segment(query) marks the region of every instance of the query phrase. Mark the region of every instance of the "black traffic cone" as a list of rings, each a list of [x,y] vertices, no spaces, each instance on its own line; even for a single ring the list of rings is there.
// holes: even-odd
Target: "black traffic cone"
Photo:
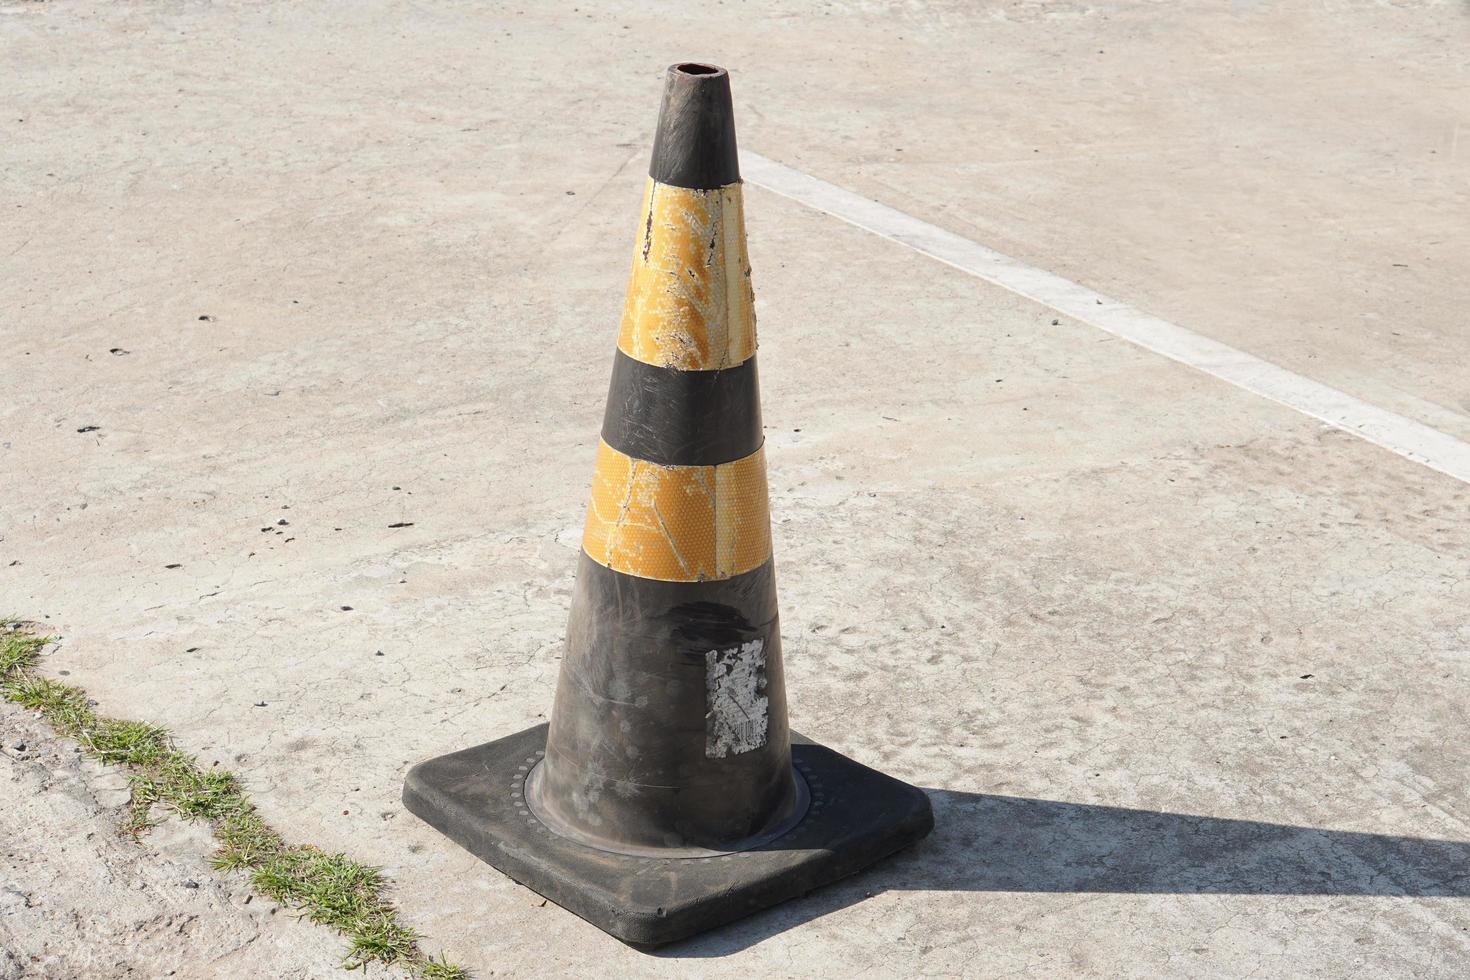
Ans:
[[[410,810],[504,873],[628,943],[656,946],[719,925],[848,875],[923,836],[933,825],[926,795],[788,731],[755,358],[755,328],[728,74],[713,66],[681,63],[668,71],[597,460],[560,678],[550,724],[420,764],[409,773],[403,799]]]

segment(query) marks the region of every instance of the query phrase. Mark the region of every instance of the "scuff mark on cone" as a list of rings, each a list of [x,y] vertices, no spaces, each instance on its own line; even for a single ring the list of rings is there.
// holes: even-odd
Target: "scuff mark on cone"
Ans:
[[[706,683],[708,706],[706,721],[706,757],[720,758],[757,749],[767,743],[769,699],[765,695],[765,657],[763,640],[756,639],[739,646],[721,650],[711,650],[706,655]]]

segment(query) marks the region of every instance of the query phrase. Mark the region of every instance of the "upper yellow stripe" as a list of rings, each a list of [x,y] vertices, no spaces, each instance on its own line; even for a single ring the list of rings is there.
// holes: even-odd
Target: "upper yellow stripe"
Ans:
[[[582,549],[596,562],[625,574],[667,581],[696,581],[724,579],[754,569],[772,557],[764,449],[738,460],[715,466],[663,466],[627,456],[600,442]]]
[[[751,357],[757,346],[749,263],[746,251],[741,184],[706,190],[665,185],[650,178],[647,182],[618,346],[626,355],[649,364],[686,370],[707,370],[734,367]]]

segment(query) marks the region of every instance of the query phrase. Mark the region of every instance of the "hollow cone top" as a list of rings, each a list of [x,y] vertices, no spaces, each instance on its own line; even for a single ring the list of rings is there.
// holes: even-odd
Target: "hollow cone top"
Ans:
[[[680,63],[668,68],[649,175],[661,183],[695,189],[714,189],[739,181],[738,158],[729,77],[725,70],[716,66],[694,63]]]

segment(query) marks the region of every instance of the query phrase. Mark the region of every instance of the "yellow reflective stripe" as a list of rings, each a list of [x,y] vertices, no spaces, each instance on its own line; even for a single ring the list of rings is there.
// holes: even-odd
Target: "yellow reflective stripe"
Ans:
[[[739,183],[705,191],[662,184],[649,178],[646,189],[618,345],[629,357],[654,365],[689,370],[709,370],[737,366],[755,353],[756,336],[749,263],[746,251],[742,191]]]
[[[670,581],[722,580],[753,569],[770,559],[771,549],[766,474],[763,450],[718,466],[664,466],[628,457],[604,443],[600,443],[582,547],[591,559],[616,571],[643,578]]]

